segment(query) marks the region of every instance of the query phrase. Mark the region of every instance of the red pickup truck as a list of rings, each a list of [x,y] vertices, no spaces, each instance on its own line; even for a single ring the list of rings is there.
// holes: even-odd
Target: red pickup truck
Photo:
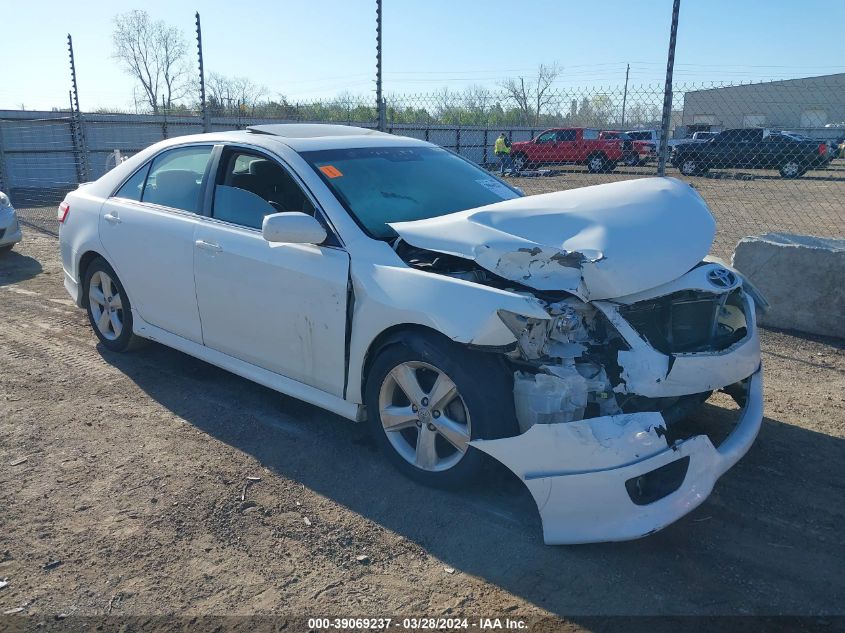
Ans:
[[[535,167],[544,164],[585,164],[590,172],[603,172],[612,170],[623,157],[623,144],[621,139],[601,139],[599,130],[588,128],[555,128],[544,131],[531,141],[512,143],[511,152],[515,167],[519,170]]]

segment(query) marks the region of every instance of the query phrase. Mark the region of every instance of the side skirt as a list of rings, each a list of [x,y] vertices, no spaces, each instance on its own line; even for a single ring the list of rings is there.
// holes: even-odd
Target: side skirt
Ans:
[[[362,420],[363,407],[313,387],[204,346],[146,323],[133,308],[133,332],[137,335],[157,342],[209,363],[271,389],[322,408],[353,421]]]

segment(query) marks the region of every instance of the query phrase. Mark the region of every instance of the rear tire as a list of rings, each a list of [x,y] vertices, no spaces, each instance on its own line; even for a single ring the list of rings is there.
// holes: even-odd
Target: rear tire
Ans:
[[[781,177],[788,179],[793,179],[801,176],[808,170],[796,161],[788,161],[778,169]]]
[[[413,332],[389,341],[378,353],[368,372],[365,397],[370,431],[374,439],[395,467],[411,479],[428,486],[455,489],[476,481],[490,461],[484,454],[468,444],[470,440],[499,438],[517,435],[519,431],[514,412],[512,377],[498,355],[468,350],[437,334]]]
[[[600,173],[607,170],[608,159],[603,153],[597,153],[587,158],[587,168],[590,173]]]
[[[133,325],[130,301],[121,283],[112,267],[102,257],[98,257],[90,263],[85,272],[83,291],[83,295],[90,324],[101,343],[111,351],[120,352],[128,351],[139,346],[143,339],[133,334],[132,329]]]
[[[512,157],[513,169],[518,172],[529,168],[529,163],[526,155],[521,153],[517,153]]]

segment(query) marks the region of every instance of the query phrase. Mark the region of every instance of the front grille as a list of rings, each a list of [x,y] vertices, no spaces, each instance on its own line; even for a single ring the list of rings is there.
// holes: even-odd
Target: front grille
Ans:
[[[652,347],[665,354],[691,353],[723,350],[744,338],[747,332],[744,302],[740,288],[725,294],[715,294],[697,291],[682,291],[658,298],[639,302],[620,308],[620,313],[631,325]]]

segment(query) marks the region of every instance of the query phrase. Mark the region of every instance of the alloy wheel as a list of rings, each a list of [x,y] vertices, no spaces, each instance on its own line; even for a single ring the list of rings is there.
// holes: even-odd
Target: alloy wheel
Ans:
[[[693,160],[685,160],[682,164],[681,168],[681,172],[686,175],[692,175],[696,173],[697,169],[697,163]]]
[[[409,463],[422,470],[429,471],[444,471],[456,465],[468,450],[471,437],[471,424],[468,410],[453,381],[443,372],[430,364],[420,361],[406,361],[393,368],[385,378],[380,389],[378,402],[380,419],[387,438],[396,452]]]
[[[92,275],[89,285],[89,304],[94,323],[102,336],[106,339],[112,341],[120,337],[123,330],[123,308],[120,293],[110,276],[105,271],[97,271]]]

